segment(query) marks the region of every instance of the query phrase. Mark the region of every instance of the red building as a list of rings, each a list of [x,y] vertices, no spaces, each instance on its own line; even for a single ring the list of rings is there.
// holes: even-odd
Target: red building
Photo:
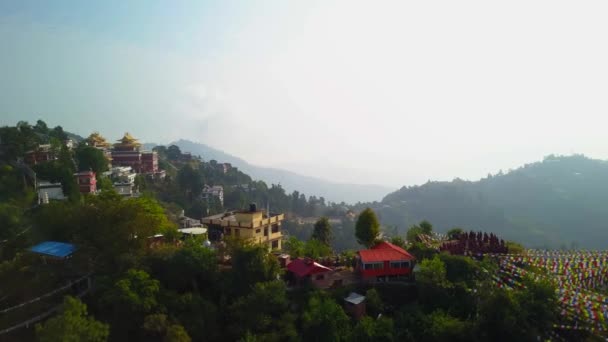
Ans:
[[[127,132],[122,139],[118,140],[118,143],[114,144],[111,155],[113,166],[128,166],[138,173],[155,174],[159,173],[158,164],[158,156],[156,152],[145,151],[141,152],[141,144]]]
[[[412,255],[402,248],[387,242],[381,242],[370,249],[364,250],[359,250],[357,258],[357,269],[364,280],[377,281],[387,281],[401,279],[406,279],[411,276],[414,265],[415,259]]]
[[[292,275],[293,282],[297,285],[303,285],[309,283],[318,287],[326,287],[330,285],[330,274],[334,271],[330,268],[322,265],[311,259],[307,259],[298,258],[288,263],[287,268],[288,272]]]
[[[51,149],[51,145],[47,144],[45,145],[41,145],[35,150],[26,152],[24,159],[25,163],[29,165],[34,165],[51,161],[56,160],[57,156],[55,154]]]
[[[91,171],[84,171],[73,174],[76,178],[79,189],[81,193],[94,193],[97,191],[96,184],[96,176],[95,172]]]
[[[141,165],[140,172],[143,173],[157,173],[158,171],[158,156],[156,152],[151,152],[145,151],[147,152],[142,152],[141,157]]]

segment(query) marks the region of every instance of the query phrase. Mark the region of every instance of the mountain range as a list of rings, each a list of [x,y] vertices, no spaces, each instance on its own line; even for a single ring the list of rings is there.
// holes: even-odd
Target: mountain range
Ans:
[[[401,232],[423,219],[429,220],[440,232],[453,227],[494,232],[509,239],[519,241],[530,247],[572,248],[577,247],[597,249],[605,249],[608,242],[608,162],[579,155],[566,156],[548,156],[543,161],[529,164],[505,174],[501,173],[476,181],[467,181],[456,179],[450,182],[431,182],[418,186],[404,187],[385,196],[381,202],[372,205],[379,215],[383,224],[396,225]]]
[[[395,191],[384,186],[370,185],[344,184],[298,174],[290,171],[253,165],[244,160],[207,145],[186,140],[173,142],[183,151],[198,155],[204,159],[230,163],[255,179],[264,181],[269,184],[281,184],[288,192],[296,190],[307,195],[322,196],[333,202],[357,203],[354,207],[359,210],[369,206],[377,212],[384,226],[394,226],[399,234],[404,234],[408,227],[423,220],[428,220],[435,226],[437,231],[444,232],[453,227],[460,227],[466,230],[480,230],[497,233],[502,237],[524,243],[527,247],[552,248],[605,248],[608,238],[608,162],[579,155],[565,156],[548,156],[542,161],[525,165],[505,173],[501,172],[476,181],[458,179],[448,182],[430,181],[418,186],[405,186]]]
[[[371,185],[351,184],[334,182],[314,177],[306,176],[290,171],[281,169],[264,167],[253,165],[244,160],[204,144],[194,142],[187,140],[179,140],[172,143],[179,146],[182,151],[191,153],[194,155],[199,155],[205,160],[215,160],[232,164],[240,170],[249,175],[254,179],[263,181],[269,184],[279,184],[289,192],[296,190],[310,196],[324,197],[327,201],[352,203],[377,201],[393,189],[385,186],[377,185]]]

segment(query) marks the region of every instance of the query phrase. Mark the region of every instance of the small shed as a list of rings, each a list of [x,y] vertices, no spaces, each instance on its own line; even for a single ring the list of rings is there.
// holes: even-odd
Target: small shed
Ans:
[[[76,249],[74,245],[67,243],[52,241],[45,241],[30,248],[29,250],[34,253],[60,260],[65,259],[70,257]]]
[[[345,311],[355,319],[359,319],[366,314],[366,306],[365,301],[366,297],[360,294],[353,292],[351,292],[348,297],[344,298],[345,302]]]

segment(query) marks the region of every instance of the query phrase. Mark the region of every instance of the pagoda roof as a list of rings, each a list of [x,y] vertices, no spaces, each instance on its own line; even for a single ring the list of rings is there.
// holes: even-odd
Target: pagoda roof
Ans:
[[[119,139],[118,142],[123,145],[135,145],[140,146],[141,144],[137,141],[139,140],[130,135],[130,133],[126,132],[123,137],[124,138]]]
[[[99,134],[99,132],[94,132],[90,134],[90,135],[86,140],[90,145],[95,146],[99,146],[106,147],[110,145],[104,137]]]

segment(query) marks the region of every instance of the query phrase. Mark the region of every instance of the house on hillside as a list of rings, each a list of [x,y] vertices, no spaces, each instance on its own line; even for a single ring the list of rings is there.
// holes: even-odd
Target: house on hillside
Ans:
[[[276,214],[267,212],[263,210],[258,210],[256,204],[251,204],[248,210],[244,210],[228,212],[203,218],[201,222],[209,228],[208,234],[210,241],[216,241],[221,240],[224,236],[228,236],[245,239],[249,239],[254,242],[266,244],[271,250],[281,249],[281,243],[283,236],[281,230],[281,225],[284,218],[284,214]]]
[[[110,176],[113,183],[113,187],[116,192],[121,195],[127,197],[137,197],[139,193],[135,186],[135,179],[137,175],[130,166],[115,166],[117,167],[112,167],[111,171],[107,172]]]
[[[36,185],[36,189],[38,194],[38,199],[39,203],[45,203],[43,204],[49,203],[49,200],[65,200],[66,198],[62,188],[62,184],[58,182],[54,183],[47,181],[39,180]]]
[[[366,250],[362,250],[358,251],[357,256],[356,268],[361,277],[365,281],[379,281],[406,280],[410,279],[413,273],[413,269],[415,262],[415,257],[402,248],[388,242],[383,241],[371,248]]]
[[[158,154],[154,151],[141,151],[142,144],[135,138],[128,133],[126,133],[118,142],[114,144],[111,152],[112,164],[118,166],[130,167],[137,173],[142,173],[154,178],[158,178],[162,179],[165,175],[164,171],[159,169],[158,164]]]
[[[320,264],[309,258],[301,259],[303,258],[298,258],[287,264],[287,269],[290,280],[294,285],[300,285],[311,284],[317,287],[329,287],[331,284],[330,274],[334,271],[330,268]]]
[[[57,156],[52,149],[50,144],[41,144],[34,150],[26,152],[24,158],[24,162],[30,166],[55,160],[57,160]]]
[[[213,197],[217,198],[223,207],[224,196],[224,192],[223,187],[219,185],[213,186],[205,185],[203,188],[201,195],[202,199],[207,201],[211,199]]]

